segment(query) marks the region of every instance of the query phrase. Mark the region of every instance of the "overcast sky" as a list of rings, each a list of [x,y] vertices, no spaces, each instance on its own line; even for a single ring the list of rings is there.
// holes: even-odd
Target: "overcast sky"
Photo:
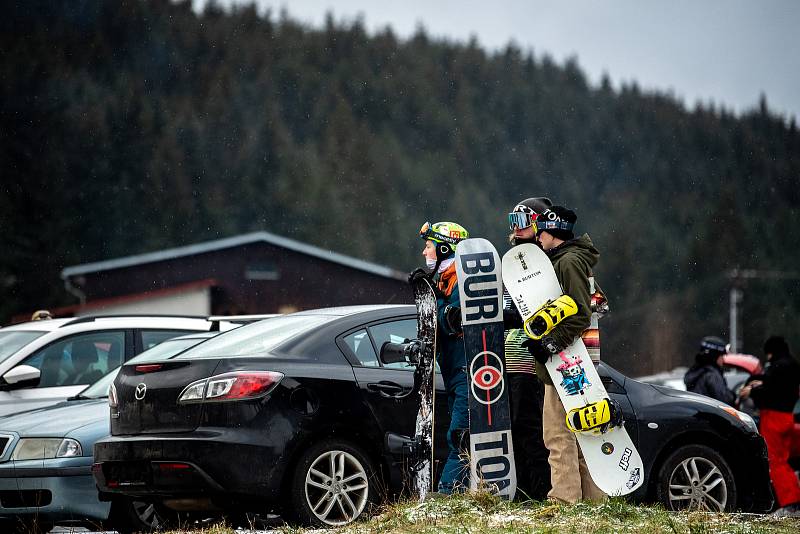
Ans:
[[[546,52],[560,62],[573,54],[594,84],[606,71],[616,86],[622,81],[636,80],[642,88],[670,90],[690,107],[698,100],[720,103],[737,111],[755,107],[761,92],[765,93],[771,109],[785,116],[800,117],[800,0],[481,0],[412,0],[385,2],[378,0],[256,0],[257,4],[276,13],[284,6],[293,18],[318,26],[322,25],[326,12],[331,11],[337,20],[351,20],[360,14],[371,33],[388,25],[401,37],[412,35],[419,22],[434,36],[463,40],[474,34],[483,46],[492,49],[501,48],[512,39],[523,48],[532,48],[537,57]],[[220,0],[224,5],[238,0]]]

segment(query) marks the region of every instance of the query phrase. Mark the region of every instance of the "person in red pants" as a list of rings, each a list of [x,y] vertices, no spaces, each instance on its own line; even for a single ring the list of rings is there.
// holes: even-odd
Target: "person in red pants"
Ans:
[[[794,426],[793,409],[797,401],[800,388],[800,365],[792,356],[785,340],[781,337],[773,336],[765,341],[764,350],[768,364],[763,375],[755,376],[743,387],[740,393],[741,398],[751,397],[760,411],[760,431],[766,442],[768,451],[770,476],[775,490],[779,508],[772,514],[781,517],[785,516],[800,517],[800,482],[788,462],[791,434]]]

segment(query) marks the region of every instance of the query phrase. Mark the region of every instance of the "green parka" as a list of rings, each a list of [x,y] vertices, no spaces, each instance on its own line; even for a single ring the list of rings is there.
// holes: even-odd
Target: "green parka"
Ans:
[[[554,328],[550,335],[559,346],[564,347],[569,345],[589,327],[591,315],[591,306],[589,286],[589,278],[592,274],[592,270],[599,258],[599,253],[586,233],[581,236],[565,242],[547,252],[564,293],[570,296],[578,306],[578,310],[576,314],[569,317]],[[553,384],[544,366],[536,361],[536,373],[544,383]]]

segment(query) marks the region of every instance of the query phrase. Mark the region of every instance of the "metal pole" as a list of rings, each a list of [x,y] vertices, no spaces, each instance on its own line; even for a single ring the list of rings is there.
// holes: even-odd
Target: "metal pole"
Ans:
[[[743,297],[743,292],[734,281],[734,283],[730,290],[730,329],[730,353],[738,353],[741,347],[741,334],[739,326],[739,310]]]

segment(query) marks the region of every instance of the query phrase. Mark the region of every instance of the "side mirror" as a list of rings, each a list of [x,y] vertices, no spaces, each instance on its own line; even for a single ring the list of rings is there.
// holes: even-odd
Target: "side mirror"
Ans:
[[[2,377],[6,385],[5,389],[16,389],[38,385],[41,375],[41,371],[38,369],[29,365],[19,365],[6,372]]]

